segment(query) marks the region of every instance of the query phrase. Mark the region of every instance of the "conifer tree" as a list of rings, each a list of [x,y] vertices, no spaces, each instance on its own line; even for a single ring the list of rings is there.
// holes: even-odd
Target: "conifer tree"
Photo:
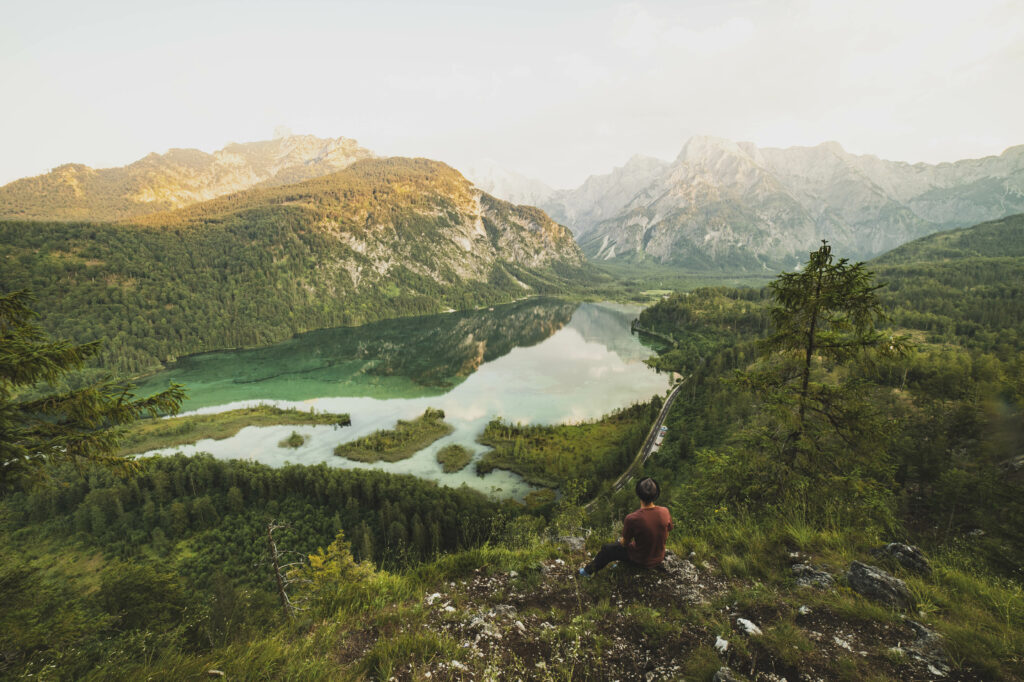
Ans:
[[[814,425],[837,436],[848,445],[863,433],[869,421],[870,404],[862,399],[864,386],[836,371],[843,364],[871,353],[888,355],[901,354],[906,350],[905,339],[880,332],[875,327],[887,318],[876,292],[885,285],[876,284],[863,263],[851,264],[847,258],[835,259],[827,240],[823,242],[800,271],[782,274],[769,285],[775,304],[770,313],[774,331],[766,340],[766,349],[774,354],[773,360],[752,376],[754,385],[783,413],[789,413],[787,433],[782,434],[782,453],[787,464],[792,464],[798,452],[808,446],[803,442]]]
[[[50,461],[69,461],[78,465],[88,461],[130,465],[129,461],[116,457],[116,451],[124,426],[145,414],[154,415],[177,412],[184,397],[183,387],[173,384],[165,391],[146,398],[138,398],[132,393],[133,385],[104,380],[73,389],[40,391],[47,386],[55,385],[84,364],[101,346],[96,342],[79,345],[62,340],[50,341],[34,321],[36,315],[29,306],[29,296],[24,290],[0,295],[0,491],[10,489],[25,477],[40,473],[43,464]],[[24,397],[29,390],[35,391],[31,397]]]

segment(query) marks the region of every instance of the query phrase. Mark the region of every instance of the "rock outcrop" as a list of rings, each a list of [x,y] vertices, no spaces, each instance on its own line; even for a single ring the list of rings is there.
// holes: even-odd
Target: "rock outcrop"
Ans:
[[[913,608],[914,600],[904,582],[879,568],[854,561],[845,577],[851,589],[868,598],[896,608],[907,610]]]
[[[834,587],[835,583],[834,577],[828,572],[811,565],[802,563],[791,565],[791,571],[795,578],[798,585],[826,589]]]
[[[888,558],[894,560],[907,570],[922,576],[929,576],[932,570],[928,560],[920,549],[914,546],[894,542],[871,551],[874,556]]]

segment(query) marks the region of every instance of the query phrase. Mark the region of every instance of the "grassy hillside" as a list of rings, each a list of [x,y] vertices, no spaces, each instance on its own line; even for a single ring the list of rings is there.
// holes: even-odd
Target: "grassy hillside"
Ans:
[[[106,338],[101,365],[125,373],[148,372],[181,355],[221,348],[265,345],[303,331],[511,301],[528,295],[572,291],[604,277],[588,267],[568,232],[534,209],[513,206],[476,192],[460,174],[440,163],[419,159],[380,159],[360,162],[339,173],[294,185],[246,191],[132,224],[0,222],[0,290],[29,289],[35,294],[47,332],[81,342]]]

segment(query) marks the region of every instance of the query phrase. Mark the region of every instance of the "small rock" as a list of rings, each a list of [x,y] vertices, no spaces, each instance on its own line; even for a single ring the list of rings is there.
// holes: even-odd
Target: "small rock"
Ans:
[[[894,542],[870,551],[876,557],[887,557],[895,560],[906,569],[920,575],[927,576],[931,574],[932,569],[926,557],[920,549],[914,546]]]
[[[752,636],[761,635],[762,633],[761,629],[751,621],[744,618],[737,618],[737,624],[741,626],[747,634]]]
[[[521,634],[526,635],[526,628],[522,621],[516,620],[514,624],[517,629]]]
[[[517,613],[517,609],[513,606],[505,604],[501,604],[494,607],[492,610],[495,615],[505,617],[514,617]]]
[[[833,640],[836,645],[840,647],[849,651],[853,651],[852,647],[849,642],[837,636],[833,636]]]
[[[434,593],[429,595],[425,598],[425,602],[428,606],[433,605],[434,601],[442,596],[440,593]]]
[[[514,570],[510,570],[508,574],[508,577],[513,579],[516,578],[519,574]]]
[[[451,606],[452,605],[448,605],[444,607],[444,611],[448,613],[451,613],[456,611],[455,607]]]
[[[575,536],[563,536],[556,538],[556,542],[564,544],[572,551],[577,551],[575,552],[583,551],[585,547],[585,540],[583,537]]]
[[[728,648],[728,641],[720,636],[716,636],[716,639],[714,647],[720,654],[724,654]]]
[[[794,575],[798,585],[810,587],[811,586],[827,589],[831,588],[835,585],[835,580],[832,575],[825,571],[808,564],[802,563],[798,563],[791,566],[791,571]]]
[[[851,589],[868,598],[877,601],[902,609],[909,609],[913,607],[914,601],[903,581],[896,578],[879,568],[854,561],[845,577]]]
[[[216,669],[210,669],[205,672],[208,677],[225,677],[225,673],[223,671]]]
[[[801,605],[798,610],[798,614],[804,616],[809,615],[813,611],[805,605]]]
[[[741,682],[740,678],[736,677],[730,668],[726,666],[722,666],[718,671],[716,671],[712,679],[713,682]]]
[[[453,668],[463,671],[467,670],[467,666],[459,661],[455,660],[451,661],[449,665]]]

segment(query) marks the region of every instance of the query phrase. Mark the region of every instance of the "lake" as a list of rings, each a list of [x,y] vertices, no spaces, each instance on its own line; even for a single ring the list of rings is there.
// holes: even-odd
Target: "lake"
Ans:
[[[513,422],[549,424],[595,419],[612,411],[665,392],[670,382],[642,362],[654,352],[630,331],[630,324],[641,308],[611,303],[573,303],[552,299],[530,299],[490,309],[391,320],[358,327],[339,328],[306,333],[270,347],[209,353],[182,358],[166,370],[139,383],[140,395],[163,389],[171,381],[186,384],[189,394],[182,412],[216,412],[259,403],[351,414],[351,427],[309,426],[247,427],[228,440],[207,440],[164,452],[208,452],[219,458],[252,460],[274,466],[290,463],[378,469],[394,473],[408,473],[454,487],[464,484],[490,494],[520,498],[533,488],[511,472],[497,471],[478,477],[473,463],[458,473],[445,474],[434,457],[438,449],[454,442],[471,449],[475,459],[487,449],[474,441],[489,420],[497,416]],[[332,455],[335,446],[420,415],[428,407],[441,408],[455,431],[408,459],[393,463],[363,464]],[[294,450],[277,445],[294,430],[307,438],[305,444]]]

